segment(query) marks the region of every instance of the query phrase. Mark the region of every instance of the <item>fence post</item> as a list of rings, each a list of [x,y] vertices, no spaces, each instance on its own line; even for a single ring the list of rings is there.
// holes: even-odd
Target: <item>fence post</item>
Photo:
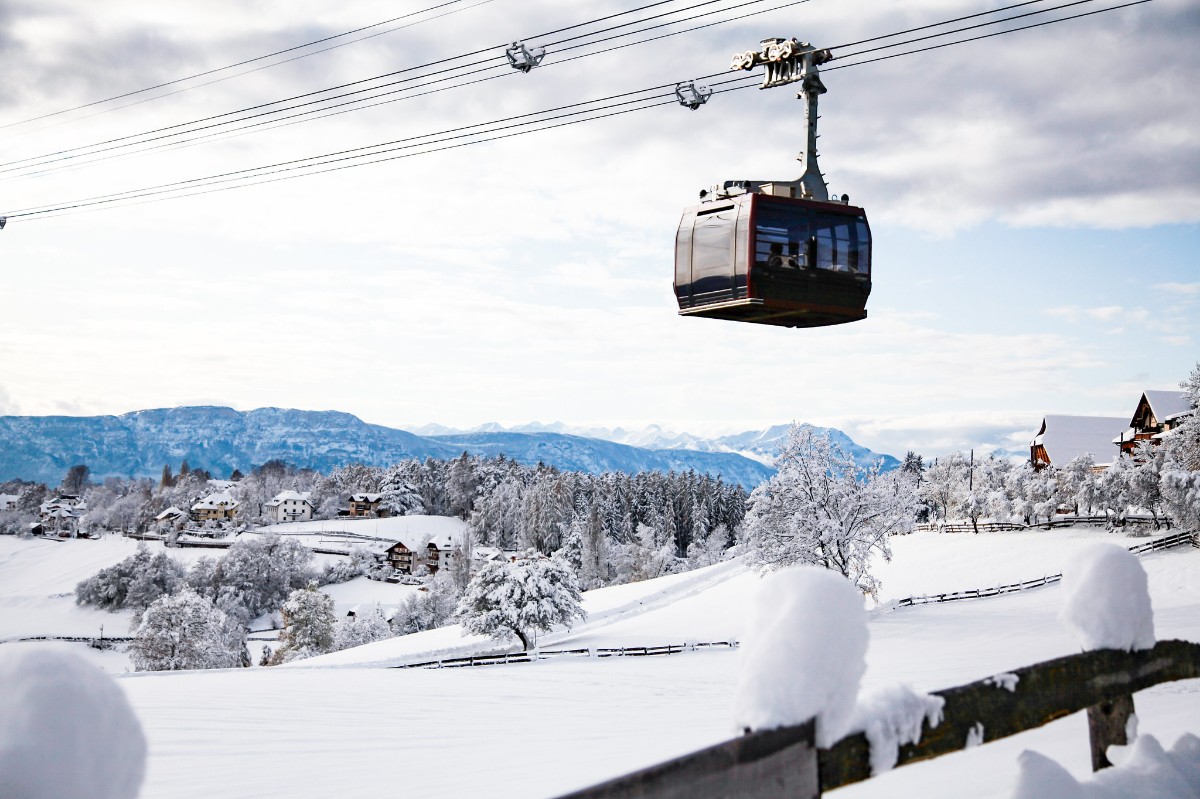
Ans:
[[[1127,724],[1134,711],[1133,696],[1126,694],[1087,708],[1087,715],[1093,772],[1098,771],[1113,765],[1107,758],[1107,748],[1111,745],[1127,745]]]

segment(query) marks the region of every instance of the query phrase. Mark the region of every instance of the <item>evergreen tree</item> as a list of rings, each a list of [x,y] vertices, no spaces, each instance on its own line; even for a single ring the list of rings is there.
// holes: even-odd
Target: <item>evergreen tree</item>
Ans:
[[[331,597],[317,590],[316,582],[311,582],[306,587],[292,591],[281,608],[285,626],[280,638],[280,646],[272,658],[276,662],[288,662],[330,652],[334,650],[334,628],[335,622],[334,603]]]

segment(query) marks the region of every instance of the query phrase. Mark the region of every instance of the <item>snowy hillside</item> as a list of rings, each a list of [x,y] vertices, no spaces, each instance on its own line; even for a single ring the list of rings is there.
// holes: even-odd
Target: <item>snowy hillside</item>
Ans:
[[[469,652],[497,651],[497,644],[447,628],[377,643],[281,667],[205,672],[130,674],[118,679],[145,725],[151,757],[143,799],[221,796],[359,797],[385,790],[432,797],[549,797],[732,737],[730,703],[739,672],[738,652],[720,648],[652,658],[554,657],[530,664],[454,669],[379,668]],[[901,681],[926,690],[948,687],[1078,650],[1057,619],[1063,592],[1054,585],[997,598],[871,612],[866,688]],[[539,640],[542,649],[631,646],[740,639],[759,578],[732,562],[702,570],[587,593],[588,621]],[[1059,570],[1090,542],[1142,543],[1096,530],[947,536],[929,533],[893,538],[894,560],[881,568],[885,598],[1007,583]],[[1009,797],[1019,751],[1032,748],[1065,764],[1080,778],[1089,772],[1086,721],[1078,714],[1028,733],[898,771],[831,793],[833,797]],[[24,612],[36,626],[49,592],[65,591],[73,578],[123,551],[124,542],[31,542],[0,539],[0,591],[6,618]],[[1159,637],[1200,641],[1200,550],[1183,547],[1144,556]],[[1200,729],[1200,680],[1170,683],[1136,695],[1140,727],[1168,744],[1184,731]]]

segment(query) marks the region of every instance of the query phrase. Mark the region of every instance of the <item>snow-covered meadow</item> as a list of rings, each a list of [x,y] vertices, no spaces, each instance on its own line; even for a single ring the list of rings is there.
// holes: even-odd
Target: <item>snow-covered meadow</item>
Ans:
[[[117,680],[143,722],[150,750],[143,798],[286,795],[298,797],[365,796],[383,792],[430,796],[553,796],[729,738],[735,734],[731,704],[742,667],[738,651],[716,648],[654,658],[555,657],[528,664],[454,669],[398,669],[385,666],[497,649],[489,639],[463,637],[452,627],[389,640],[280,667],[198,672],[119,674]],[[1099,531],[1073,531],[945,535],[921,533],[893,538],[894,561],[880,566],[882,606],[869,610],[864,690],[904,682],[921,691],[945,688],[1080,650],[1058,617],[1065,599],[1061,584],[993,598],[888,611],[886,601],[914,594],[987,587],[1061,571],[1092,542],[1143,543]],[[589,620],[538,641],[543,649],[638,646],[742,639],[760,579],[736,562],[585,594]],[[847,797],[942,796],[1011,797],[1021,750],[1031,749],[1058,760],[1080,779],[1090,772],[1085,718],[1077,713],[1038,730],[886,774],[830,794]],[[4,608],[1,637],[49,626],[89,628],[106,619],[121,627],[123,616],[71,607],[73,582],[130,554],[132,542],[110,539],[61,543],[0,539],[0,607]],[[1140,557],[1148,575],[1157,637],[1200,641],[1200,549],[1182,547]],[[1183,731],[1200,732],[1200,680],[1162,685],[1135,696],[1141,731],[1152,733],[1168,748]],[[125,668],[104,652],[100,666],[118,673]],[[78,652],[95,652],[80,644],[54,644]],[[5,648],[46,645],[10,642]]]

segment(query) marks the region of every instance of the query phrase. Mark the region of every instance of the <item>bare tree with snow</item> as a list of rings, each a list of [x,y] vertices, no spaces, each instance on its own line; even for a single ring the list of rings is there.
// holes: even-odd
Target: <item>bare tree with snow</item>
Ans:
[[[134,641],[130,644],[133,666],[140,671],[155,671],[236,667],[243,664],[244,630],[208,600],[188,588],[175,595],[163,596],[153,602],[143,613],[134,630]]]
[[[876,552],[886,559],[891,558],[888,536],[911,530],[917,503],[911,477],[900,472],[881,474],[878,466],[862,471],[847,453],[811,427],[794,425],[776,465],[778,473],[752,492],[741,535],[751,565],[762,572],[799,564],[816,565],[839,572],[864,593],[876,597],[880,583],[869,572],[871,558]]]

